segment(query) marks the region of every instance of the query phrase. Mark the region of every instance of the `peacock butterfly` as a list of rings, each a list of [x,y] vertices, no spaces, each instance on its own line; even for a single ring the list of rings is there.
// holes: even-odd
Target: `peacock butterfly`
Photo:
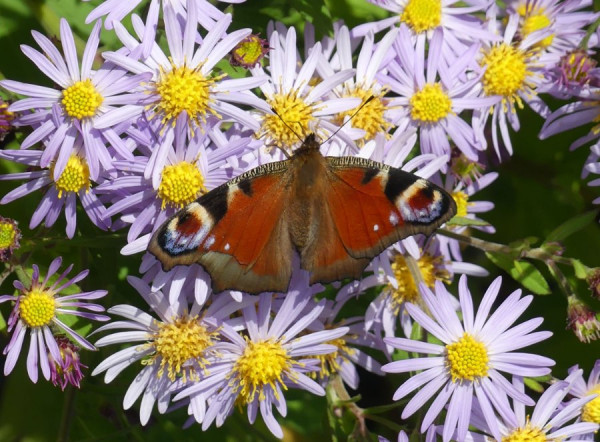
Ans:
[[[337,281],[346,278],[359,279],[370,260],[396,241],[418,233],[430,234],[456,213],[456,204],[448,193],[431,182],[399,169],[359,157],[323,157],[314,134],[309,134],[300,148],[287,160],[265,164],[242,174],[207,193],[168,219],[152,236],[148,250],[159,259],[165,272],[177,265],[201,264],[211,276],[214,292],[232,289],[253,293],[267,291],[286,292],[291,278],[294,250],[299,254],[301,267],[311,272],[310,283]]]

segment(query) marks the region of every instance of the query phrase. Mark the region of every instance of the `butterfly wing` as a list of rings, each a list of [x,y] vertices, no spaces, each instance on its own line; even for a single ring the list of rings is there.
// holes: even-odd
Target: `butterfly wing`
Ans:
[[[238,289],[253,293],[264,291],[286,291],[291,276],[293,248],[289,237],[285,211],[289,195],[286,177],[287,161],[267,164],[243,174],[203,196],[166,221],[153,235],[148,250],[160,260],[166,271],[176,265],[198,262],[211,275],[214,291],[219,292],[228,289]]]
[[[422,233],[428,235],[456,213],[456,205],[452,197],[444,190],[432,183],[407,172],[365,159],[352,157],[327,157],[328,171],[328,185],[325,197],[323,217],[319,225],[319,230],[305,251],[304,264],[313,274],[312,282],[339,279],[338,269],[342,268],[348,271],[347,277],[356,277],[366,266],[370,260],[392,244],[411,235]],[[317,251],[319,243],[326,250]],[[344,257],[340,243],[347,253]],[[329,248],[329,241],[334,245]]]

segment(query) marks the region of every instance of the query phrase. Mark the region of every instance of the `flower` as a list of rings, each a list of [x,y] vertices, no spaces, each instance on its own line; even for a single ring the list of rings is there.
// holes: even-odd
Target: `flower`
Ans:
[[[164,9],[169,6],[177,13],[178,18],[186,20],[188,15],[188,11],[192,11],[195,15],[194,17],[205,29],[209,30],[213,28],[216,21],[222,18],[224,14],[217,8],[207,0],[151,0],[147,10],[146,25],[145,30],[142,37],[141,52],[144,59],[148,57],[155,39],[161,4]],[[131,13],[143,0],[105,0],[90,12],[86,19],[86,23],[90,23],[106,15],[105,25],[106,29],[112,29],[116,23],[120,23],[124,17]],[[240,3],[245,0],[231,0],[227,3]]]
[[[593,87],[599,87],[600,70],[597,66],[597,63],[588,52],[580,49],[575,49],[563,55],[555,66],[551,67],[546,74],[549,82],[543,86],[544,91],[558,98],[566,99],[576,96],[583,96],[589,94],[589,90]]]
[[[444,406],[448,405],[442,439],[447,442],[455,432],[457,440],[464,440],[469,425],[474,394],[478,399],[485,412],[486,422],[493,427],[497,423],[490,413],[493,407],[500,410],[507,395],[521,403],[533,405],[533,400],[508,383],[501,373],[524,376],[541,376],[549,373],[554,361],[545,357],[513,351],[551,337],[551,332],[531,332],[543,322],[543,318],[531,319],[515,327],[510,327],[534,299],[531,295],[521,298],[521,290],[516,290],[490,315],[491,308],[499,292],[502,277],[496,278],[486,292],[476,314],[473,310],[473,304],[466,277],[462,276],[459,282],[459,298],[462,321],[452,307],[452,297],[440,281],[435,282],[435,293],[423,284],[420,285],[422,298],[432,318],[415,305],[408,303],[405,307],[416,321],[442,344],[424,342],[402,338],[384,338],[385,342],[395,348],[432,356],[407,359],[388,363],[381,368],[386,373],[399,373],[424,370],[400,386],[394,395],[394,400],[399,400],[420,387],[419,392],[407,403],[401,418],[407,418],[419,409],[430,399],[434,399],[421,424],[421,432],[427,430]]]
[[[135,90],[148,75],[127,76],[125,71],[104,66],[97,71],[92,70],[92,64],[99,44],[100,22],[96,23],[87,42],[80,66],[72,32],[66,20],[60,19],[60,30],[64,57],[49,39],[35,31],[31,33],[44,52],[40,52],[23,44],[22,50],[44,74],[59,86],[61,90],[9,80],[0,80],[0,85],[6,89],[30,97],[15,102],[8,108],[12,112],[34,111],[34,114],[26,113],[12,121],[15,126],[31,125],[36,129],[20,143],[23,150],[41,141],[45,146],[40,162],[40,167],[47,167],[53,162],[53,178],[58,179],[66,167],[78,144],[82,142],[83,148],[78,154],[88,163],[90,178],[97,180],[102,170],[111,169],[113,149],[119,158],[132,158],[131,154],[111,124],[97,127],[98,118],[121,105],[138,103],[145,96]]]
[[[394,43],[396,58],[387,65],[388,74],[379,74],[377,79],[399,97],[390,97],[389,105],[392,109],[390,116],[397,126],[396,130],[401,132],[409,128],[417,128],[419,132],[421,152],[451,156],[450,138],[469,160],[478,160],[478,151],[483,149],[482,140],[478,139],[472,127],[458,115],[465,110],[490,107],[499,102],[500,98],[495,96],[479,97],[479,79],[481,74],[473,75],[467,73],[475,62],[475,55],[479,46],[473,45],[460,57],[447,64],[441,57],[443,36],[441,31],[435,31],[426,57],[424,44],[417,43],[416,48],[411,42],[408,30],[405,25],[401,25],[398,37]]]
[[[569,394],[577,399],[590,398],[590,395],[596,395],[593,399],[585,404],[581,411],[581,421],[600,424],[600,360],[597,359],[587,381],[584,380],[578,365],[573,366],[569,370],[569,374],[580,373],[580,375],[576,375],[573,381]],[[593,440],[592,436],[589,440]]]
[[[260,64],[262,60],[269,51],[268,41],[261,38],[257,35],[251,34],[239,42],[231,51],[231,64],[234,66],[239,66],[248,69]]]
[[[12,219],[0,216],[0,261],[5,262],[9,261],[15,249],[19,249],[20,245],[21,233],[17,226],[17,222]]]
[[[596,312],[592,310],[582,301],[572,294],[568,299],[568,311],[567,328],[572,330],[581,342],[589,343],[590,341],[600,339],[600,322],[597,318]]]
[[[0,98],[0,142],[2,142],[6,136],[12,129],[13,125],[13,121],[15,117],[14,113],[8,110],[9,104]]]
[[[494,35],[485,29],[480,19],[471,13],[484,12],[494,3],[489,0],[470,0],[462,2],[455,0],[368,0],[372,3],[394,13],[393,17],[382,20],[378,22],[362,24],[352,30],[352,36],[361,36],[370,31],[377,32],[398,23],[407,27],[410,31],[410,39],[414,40],[413,36],[423,44],[426,38],[431,38],[435,30],[443,30],[446,37],[444,44],[448,45],[450,41],[452,46],[458,47],[463,51],[470,44],[484,40],[495,39]]]
[[[188,10],[185,28],[182,32],[174,10],[170,5],[165,5],[165,22],[167,41],[171,54],[167,54],[154,42],[149,58],[139,61],[136,50],[138,43],[121,24],[115,23],[115,31],[130,54],[122,51],[102,53],[104,58],[136,74],[145,73],[151,76],[142,86],[146,96],[144,103],[127,105],[105,115],[98,124],[102,127],[114,125],[141,116],[150,121],[150,129],[157,138],[162,139],[181,121],[185,122],[185,127],[192,131],[199,130],[203,133],[208,133],[223,120],[237,122],[248,129],[257,130],[260,125],[249,113],[230,103],[243,103],[251,106],[261,101],[249,91],[267,80],[264,76],[249,78],[227,79],[215,69],[216,64],[223,58],[241,41],[251,33],[251,29],[243,29],[225,34],[232,20],[230,13],[222,17],[198,45],[196,41],[197,25],[195,8]],[[153,150],[150,165],[165,153],[169,143],[160,143],[160,147]],[[133,16],[134,27],[139,35],[143,34],[144,26],[137,16]],[[183,120],[178,120],[181,114],[188,116]]]
[[[28,329],[30,333],[30,344],[27,360],[27,371],[32,382],[38,382],[38,364],[45,379],[50,379],[52,371],[49,363],[64,360],[57,339],[53,334],[53,328],[67,334],[80,346],[88,350],[95,350],[94,346],[67,325],[62,318],[69,315],[97,321],[106,321],[110,318],[97,312],[104,312],[104,307],[86,301],[100,298],[106,295],[107,290],[97,290],[57,296],[62,292],[85,278],[89,272],[85,270],[65,282],[66,276],[74,266],[70,265],[52,284],[49,280],[57,273],[62,263],[62,257],[57,257],[51,263],[45,278],[41,280],[39,268],[34,263],[31,283],[27,286],[20,281],[14,281],[13,285],[21,293],[15,296],[11,295],[0,295],[0,303],[11,301],[15,304],[8,321],[8,331],[12,333],[11,338],[3,353],[6,357],[4,368],[4,375],[10,374],[15,366]],[[66,368],[63,362],[62,368]]]
[[[317,65],[321,60],[321,43],[316,43],[311,49],[309,55],[303,64],[298,60],[295,29],[291,27],[281,39],[278,31],[272,31],[269,41],[270,48],[268,70],[270,81],[264,83],[259,86],[267,100],[262,105],[256,104],[256,108],[264,113],[257,136],[263,146],[276,146],[288,152],[293,151],[292,146],[303,141],[304,137],[310,133],[319,131],[321,135],[334,133],[339,127],[333,121],[335,115],[356,107],[361,101],[355,98],[332,98],[331,91],[354,75],[353,69],[345,69],[321,80],[314,77]],[[353,145],[353,140],[342,131],[338,131],[334,138],[339,138],[342,142]],[[250,70],[253,76],[263,77],[267,72],[260,65]],[[320,136],[321,140],[328,137]],[[301,68],[297,67],[300,62]]]
[[[148,421],[155,403],[157,403],[160,414],[166,412],[170,399],[172,386],[178,378],[184,382],[197,380],[206,375],[211,364],[219,360],[221,350],[218,340],[218,331],[222,321],[230,314],[247,304],[255,301],[247,297],[243,303],[234,303],[230,297],[222,295],[207,308],[202,311],[203,304],[192,303],[191,308],[186,297],[182,296],[170,303],[161,291],[152,290],[143,280],[129,276],[128,281],[157,315],[158,319],[138,308],[130,305],[119,305],[108,308],[109,313],[121,316],[126,320],[111,323],[99,328],[95,333],[118,329],[122,330],[106,336],[95,342],[99,348],[108,345],[128,343],[132,345],[116,352],[100,363],[94,370],[92,376],[105,372],[104,382],[109,383],[127,367],[139,361],[143,367],[128,389],[123,403],[124,409],[129,409],[142,394],[140,421],[144,426]]]
[[[0,181],[18,179],[25,179],[29,181],[9,192],[0,200],[0,204],[6,204],[47,186],[47,189],[32,216],[29,226],[32,230],[44,220],[47,228],[55,223],[63,208],[66,219],[66,231],[67,237],[71,238],[75,235],[76,221],[76,202],[78,197],[90,220],[98,227],[106,231],[110,226],[110,219],[105,219],[106,208],[102,204],[98,198],[90,178],[90,173],[87,161],[80,154],[82,147],[78,142],[74,153],[69,157],[63,172],[58,179],[53,172],[54,164],[44,170],[39,170],[42,158],[44,154],[42,151],[24,150],[0,150],[0,158],[6,159],[37,168],[36,170],[10,174],[0,175]]]
[[[483,133],[487,125],[487,121],[491,117],[491,127],[492,143],[498,157],[502,158],[498,134],[499,130],[506,151],[512,155],[513,150],[508,129],[507,121],[514,130],[518,132],[520,125],[516,111],[523,108],[523,102],[527,103],[533,110],[545,118],[549,115],[549,110],[545,103],[538,97],[537,88],[543,83],[545,66],[539,57],[541,49],[534,47],[549,31],[540,30],[532,33],[518,42],[513,42],[518,26],[519,16],[514,14],[509,17],[502,41],[491,45],[486,45],[481,54],[479,62],[485,71],[481,79],[483,91],[486,96],[501,96],[501,102],[497,105],[491,105],[474,110],[473,124],[481,141],[485,144],[485,137]],[[490,20],[490,26],[495,26],[495,20]]]
[[[290,289],[275,316],[270,320],[274,296],[266,292],[259,296],[257,305],[246,306],[242,311],[244,332],[240,334],[225,322],[220,329],[221,336],[227,340],[220,353],[218,362],[212,365],[211,369],[204,379],[194,385],[185,388],[175,396],[174,400],[190,397],[191,401],[207,402],[207,406],[194,416],[205,431],[216,419],[216,425],[220,426],[232,411],[235,404],[246,405],[250,424],[254,423],[259,410],[269,430],[277,437],[282,438],[283,432],[273,413],[273,405],[284,417],[288,411],[282,392],[290,387],[303,389],[317,395],[325,395],[325,390],[304,373],[319,370],[319,360],[307,359],[306,355],[326,354],[336,351],[337,347],[325,343],[339,338],[349,332],[347,327],[320,331],[299,336],[321,313],[326,304],[324,299],[309,312],[305,309],[310,301],[307,272],[297,272],[292,278]]]
[[[63,392],[68,385],[72,385],[80,389],[80,383],[83,378],[82,368],[89,368],[80,362],[80,348],[75,345],[67,338],[63,336],[57,336],[56,340],[61,356],[61,360],[55,360],[50,352],[48,355],[51,373],[51,381],[54,386],[59,386]]]
[[[514,401],[512,409],[507,401],[504,405],[504,414],[493,419],[485,417],[480,403],[476,403],[472,418],[473,426],[480,429],[484,434],[470,432],[463,440],[470,442],[485,442],[491,439],[504,441],[537,440],[547,441],[564,440],[574,441],[583,440],[593,440],[593,434],[599,427],[598,423],[581,422],[577,419],[595,397],[588,394],[566,404],[560,404],[568,394],[572,394],[576,383],[582,384],[582,370],[571,371],[569,376],[563,381],[559,381],[548,387],[538,400],[533,411],[529,412],[520,404]],[[524,394],[523,377],[513,377],[513,388]]]

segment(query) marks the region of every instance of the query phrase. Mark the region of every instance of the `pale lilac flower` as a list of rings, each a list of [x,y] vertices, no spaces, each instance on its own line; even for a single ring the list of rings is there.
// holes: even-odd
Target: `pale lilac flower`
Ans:
[[[572,394],[576,382],[582,379],[582,370],[574,371],[563,381],[559,381],[549,386],[539,399],[532,411],[527,411],[523,404],[513,401],[513,406],[504,398],[507,411],[506,416],[496,416],[494,426],[490,428],[489,421],[494,418],[486,417],[478,403],[474,408],[471,420],[472,425],[480,430],[483,434],[477,433],[473,431],[469,432],[463,440],[470,442],[487,442],[492,438],[496,440],[520,440],[573,441],[594,440],[594,434],[599,428],[599,424],[588,422],[580,422],[579,418],[583,408],[590,404],[594,396],[581,397],[566,404],[560,404],[568,394]],[[518,376],[513,379],[513,386],[519,393],[524,393],[524,387],[523,378]]]
[[[510,137],[509,126],[515,131],[519,131],[520,125],[518,117],[518,110],[523,108],[525,103],[537,113],[546,118],[550,112],[547,106],[538,95],[538,89],[544,81],[545,65],[540,59],[540,50],[536,48],[535,44],[547,36],[549,30],[542,30],[533,32],[517,42],[515,36],[518,28],[519,16],[515,14],[509,16],[502,41],[492,45],[485,45],[480,54],[479,63],[485,70],[481,80],[484,94],[488,96],[501,96],[501,102],[494,105],[484,106],[474,110],[473,123],[479,139],[488,147],[484,133],[490,118],[492,143],[498,158],[502,158],[501,149],[502,144],[507,153],[512,156],[513,149]],[[490,28],[496,30],[497,20],[489,20]]]
[[[223,121],[236,122],[254,131],[259,128],[259,124],[248,112],[241,109],[238,104],[253,106],[261,101],[250,90],[265,82],[266,76],[230,79],[215,69],[216,64],[226,56],[234,46],[251,33],[251,29],[243,29],[225,34],[233,18],[228,14],[221,18],[198,45],[195,41],[196,29],[195,10],[189,11],[183,32],[171,6],[165,6],[165,25],[169,53],[164,53],[157,43],[153,43],[149,58],[138,61],[135,52],[138,42],[122,25],[115,23],[115,31],[126,48],[131,52],[127,55],[123,51],[102,53],[106,59],[136,74],[146,73],[152,77],[143,84],[147,95],[143,104],[125,106],[103,116],[98,124],[103,127],[117,124],[141,116],[149,121],[149,127],[160,142],[153,150],[146,176],[157,172],[151,167],[157,162],[157,158],[163,158],[169,148],[169,143],[163,141],[180,120],[180,115],[186,115],[185,126],[189,131],[206,133]],[[133,15],[133,24],[138,36],[143,35],[145,27],[138,17]]]
[[[106,230],[110,227],[110,219],[106,219],[106,209],[99,199],[93,186],[87,162],[79,153],[84,147],[76,144],[74,152],[68,159],[64,171],[57,180],[53,178],[53,165],[45,169],[40,168],[41,159],[43,155],[43,151],[25,150],[0,150],[0,158],[36,168],[32,171],[0,175],[0,181],[13,180],[27,180],[26,183],[9,192],[0,200],[0,204],[6,204],[40,189],[47,188],[32,216],[29,226],[31,230],[44,221],[45,227],[51,227],[56,221],[63,210],[66,218],[66,231],[67,237],[72,238],[75,233],[76,225],[77,199],[79,199],[89,219],[99,228]]]
[[[364,133],[360,138],[361,146],[365,142],[373,139],[379,133],[388,133],[393,126],[390,121],[388,100],[385,96],[387,91],[380,83],[375,80],[375,76],[380,70],[389,57],[391,45],[398,35],[397,29],[392,29],[375,45],[373,33],[367,34],[363,41],[356,63],[356,71],[355,75],[334,88],[333,92],[336,97],[355,97],[361,99],[361,108],[356,114],[354,110],[341,113],[337,116],[337,123],[341,124],[350,117],[353,118],[345,124],[342,129],[347,132],[359,130]],[[342,26],[335,34],[335,52],[327,56],[322,55],[322,60],[317,66],[317,71],[322,78],[328,78],[340,71],[353,68],[353,45],[347,26]],[[342,152],[350,147],[344,143],[338,149]],[[335,155],[330,147],[328,154]],[[358,153],[354,152],[344,152],[345,155]],[[337,143],[329,143],[333,146]]]
[[[474,45],[450,64],[446,64],[441,56],[443,36],[441,31],[435,31],[426,55],[425,46],[418,39],[416,47],[411,42],[408,30],[405,25],[401,25],[398,37],[393,44],[397,57],[387,64],[387,73],[378,75],[378,80],[399,97],[391,97],[388,105],[393,109],[390,115],[398,131],[402,132],[409,128],[418,128],[421,152],[450,156],[451,151],[450,140],[471,160],[477,161],[479,151],[483,150],[482,140],[478,139],[471,125],[461,118],[460,114],[469,109],[476,110],[493,106],[499,102],[500,96],[481,97],[480,77],[482,73],[467,76],[475,62],[478,46]]]
[[[502,374],[525,376],[542,376],[549,373],[554,361],[541,356],[513,351],[551,337],[551,332],[532,332],[543,322],[542,318],[531,319],[515,327],[511,327],[532,301],[532,295],[521,298],[521,290],[517,290],[507,297],[492,314],[491,309],[500,289],[501,277],[496,278],[484,295],[478,310],[474,311],[472,298],[468,288],[466,276],[462,276],[459,283],[460,317],[452,307],[452,297],[440,281],[436,281],[435,293],[422,284],[421,295],[431,317],[420,308],[410,303],[405,304],[409,314],[430,334],[441,341],[442,345],[401,338],[384,338],[385,342],[395,348],[430,356],[402,360],[389,363],[381,368],[388,373],[405,373],[423,370],[402,384],[394,396],[394,400],[399,400],[414,391],[420,389],[404,408],[402,419],[408,418],[433,398],[433,401],[424,416],[420,427],[422,432],[427,430],[444,407],[448,405],[443,431],[443,441],[449,441],[455,432],[457,440],[464,440],[470,421],[473,400],[476,396],[484,412],[486,421],[496,435],[498,423],[493,412],[494,408],[503,416],[508,413],[506,395],[524,404],[533,405],[533,401],[521,391],[512,386]]]
[[[205,30],[210,30],[215,26],[215,22],[224,16],[223,12],[206,0],[151,0],[147,10],[146,23],[146,28],[142,38],[141,46],[142,54],[144,58],[148,57],[154,41],[155,40],[161,6],[163,10],[170,6],[175,12],[178,20],[183,22],[187,20],[189,7],[195,12],[195,19]],[[93,10],[92,10],[86,19],[86,23],[90,23],[106,15],[105,25],[106,29],[113,29],[115,23],[119,23],[137,7],[141,3],[146,3],[146,0],[105,0]],[[240,3],[245,0],[220,0],[229,3]]]
[[[600,425],[600,360],[597,360],[589,375],[587,382],[584,378],[578,365],[573,366],[569,370],[570,375],[579,371],[580,375],[575,377],[572,383],[569,395],[577,400],[580,399],[590,398],[590,394],[593,396],[592,400],[586,403],[580,411],[580,417],[581,421]],[[584,440],[594,440],[594,434],[592,433]],[[568,401],[564,406],[570,406],[572,401]]]
[[[83,271],[65,282],[66,277],[74,265],[69,265],[51,285],[50,278],[57,273],[62,263],[62,258],[58,257],[51,262],[46,275],[42,280],[38,266],[34,264],[31,283],[28,287],[19,281],[14,281],[13,285],[21,293],[15,296],[11,295],[0,295],[0,303],[10,301],[16,302],[8,320],[8,331],[12,333],[10,340],[2,353],[7,356],[4,365],[4,375],[9,375],[14,368],[22,348],[26,333],[30,332],[30,343],[27,359],[27,372],[32,382],[38,382],[38,365],[46,381],[51,378],[51,361],[63,361],[59,346],[52,330],[57,330],[61,333],[65,333],[80,346],[88,350],[96,350],[93,345],[59,319],[58,315],[70,315],[96,321],[108,321],[109,317],[99,313],[104,311],[103,306],[86,301],[101,298],[107,294],[107,290],[97,290],[60,296],[61,292],[82,280],[89,274],[88,270]]]
[[[257,306],[252,305],[244,308],[242,324],[246,331],[241,335],[226,322],[219,330],[221,336],[227,340],[216,362],[204,379],[192,386],[183,389],[174,399],[190,398],[195,417],[205,431],[214,421],[219,427],[232,412],[236,403],[246,405],[249,422],[253,424],[259,411],[269,430],[277,437],[282,438],[283,432],[273,413],[273,405],[283,417],[288,413],[283,391],[289,388],[299,388],[321,396],[325,394],[324,388],[305,374],[319,369],[318,359],[307,359],[307,355],[327,354],[335,351],[337,347],[324,343],[345,335],[348,331],[347,327],[301,334],[321,313],[325,305],[325,300],[321,301],[308,314],[305,308],[310,301],[307,272],[298,272],[292,278],[290,289],[275,316],[271,316],[273,295],[266,293],[260,295]]]
[[[56,342],[58,346],[61,358],[60,360],[54,360],[52,353],[48,353],[51,374],[50,379],[54,386],[59,386],[63,392],[69,384],[80,389],[80,383],[84,376],[82,370],[89,367],[81,363],[80,358],[80,348],[72,343],[69,339],[63,336],[56,336]]]
[[[145,282],[138,278],[128,276],[128,281],[137,291],[156,314],[157,318],[138,308],[130,305],[118,305],[107,309],[109,313],[121,316],[124,320],[112,322],[100,328],[96,332],[111,330],[117,331],[100,339],[95,343],[99,347],[115,344],[131,344],[127,348],[121,349],[107,358],[94,369],[92,376],[106,371],[104,381],[108,383],[129,366],[139,362],[142,368],[125,394],[123,405],[128,410],[141,395],[140,421],[144,426],[148,421],[155,403],[160,413],[165,413],[170,402],[171,388],[179,378],[184,382],[195,381],[205,376],[212,364],[220,359],[221,348],[218,337],[222,321],[237,310],[255,301],[248,297],[241,303],[234,302],[229,296],[219,296],[207,309],[202,309],[204,305],[196,303],[189,304],[185,295],[170,303],[161,291],[152,290]]]
[[[590,154],[586,160],[584,167],[582,171],[582,178],[586,178],[590,172],[597,175],[600,174],[600,145],[597,143],[590,147]],[[588,185],[592,187],[596,187],[600,186],[600,178],[596,178],[588,182]],[[593,204],[600,204],[600,197],[593,199]]]
[[[98,118],[122,105],[139,103],[145,96],[137,90],[143,80],[147,79],[148,75],[127,76],[125,71],[106,64],[96,72],[91,68],[98,48],[101,24],[97,21],[89,38],[80,64],[77,56],[73,34],[66,20],[60,19],[60,30],[63,55],[49,39],[33,30],[33,37],[42,49],[43,53],[23,44],[22,51],[42,72],[58,85],[59,89],[8,80],[0,80],[0,87],[29,97],[12,103],[8,110],[15,112],[33,111],[24,113],[12,123],[16,126],[32,126],[35,130],[21,142],[21,150],[40,142],[45,143],[40,165],[47,168],[53,162],[54,178],[58,178],[64,170],[78,143],[83,142],[83,149],[79,154],[88,161],[90,177],[96,181],[103,170],[110,170],[113,157],[128,158],[132,156],[112,124],[97,125]]]
[[[494,4],[493,0],[469,0],[462,2],[455,0],[369,0],[370,2],[391,12],[394,16],[377,22],[361,24],[352,30],[352,36],[362,36],[370,32],[378,32],[393,26],[398,23],[407,27],[410,31],[408,37],[411,41],[418,40],[420,45],[424,45],[427,38],[431,39],[436,30],[443,31],[445,37],[443,43],[445,50],[449,49],[457,56],[472,44],[496,39],[494,34],[485,29],[482,21],[477,17],[477,13],[484,13]]]
[[[592,88],[600,86],[600,71],[591,51],[585,51],[581,49],[575,49],[564,54],[556,65],[550,68],[546,73],[547,83],[540,88],[545,92],[563,100],[576,96],[584,97],[589,96]]]
[[[356,107],[361,101],[356,98],[333,98],[331,91],[354,75],[354,69],[345,69],[321,80],[313,87],[317,65],[321,60],[321,46],[318,42],[312,47],[308,56],[304,62],[298,59],[295,28],[291,27],[283,40],[275,30],[271,35],[269,41],[271,49],[269,56],[269,64],[265,69],[259,66],[251,69],[252,75],[262,79],[268,71],[270,80],[259,86],[265,97],[266,102],[251,104],[262,112],[260,129],[257,134],[260,144],[256,147],[265,147],[270,151],[271,146],[276,146],[289,152],[310,133],[316,133],[321,140],[327,139],[328,135],[333,134],[339,127],[334,120],[335,115]],[[339,138],[342,143],[353,145],[352,139],[343,131],[339,131],[334,138]],[[278,152],[278,159],[283,158],[283,152]]]

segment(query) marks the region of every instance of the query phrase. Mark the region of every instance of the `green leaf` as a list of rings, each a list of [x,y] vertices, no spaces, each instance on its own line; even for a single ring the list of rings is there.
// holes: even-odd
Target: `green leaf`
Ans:
[[[598,211],[594,210],[595,211],[590,211],[572,218],[560,225],[548,235],[545,242],[562,241],[571,235],[586,227],[588,225],[593,222],[598,214]]]
[[[541,382],[540,383],[537,379],[531,378],[526,378],[528,377],[524,378],[524,384],[530,389],[538,393],[543,393],[545,389]]]
[[[537,295],[546,295],[551,293],[549,285],[540,271],[532,264],[526,261],[515,260],[506,254],[486,252],[486,256],[496,265],[510,274],[513,278],[527,289]]]
[[[576,259],[571,259],[571,263],[572,263],[575,274],[575,275],[578,279],[582,279],[584,280],[587,278],[588,274],[589,268],[583,264],[580,260]]]
[[[447,222],[447,225],[452,226],[489,226],[489,223],[485,221],[468,218],[467,217],[455,216],[451,220]]]

